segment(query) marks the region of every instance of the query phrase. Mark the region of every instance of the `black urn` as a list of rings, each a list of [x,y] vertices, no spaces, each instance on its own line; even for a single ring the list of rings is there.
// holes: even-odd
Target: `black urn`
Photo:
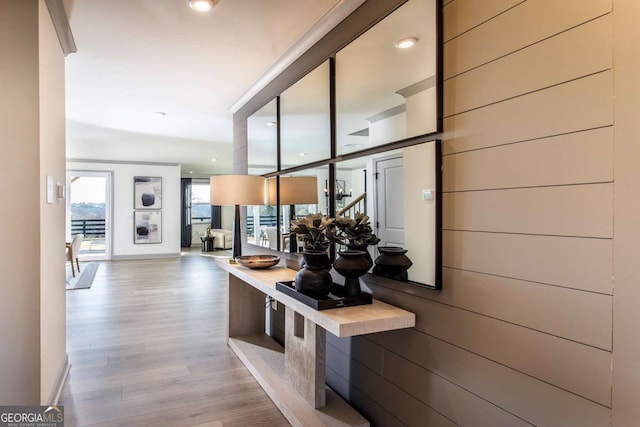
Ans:
[[[396,280],[405,281],[409,280],[407,271],[412,265],[412,261],[406,256],[407,250],[399,247],[383,246],[378,248],[380,254],[375,261],[375,266],[373,270],[373,274]]]
[[[339,256],[333,264],[334,269],[340,274],[345,277],[345,283],[344,288],[345,296],[356,296],[362,293],[360,286],[360,277],[366,273],[372,265],[371,260],[367,257],[367,253],[363,251],[349,250],[339,252]]]
[[[304,267],[299,270],[295,278],[295,288],[297,291],[318,299],[325,297],[329,294],[333,282],[332,277],[325,265],[327,254],[321,251],[303,251]]]

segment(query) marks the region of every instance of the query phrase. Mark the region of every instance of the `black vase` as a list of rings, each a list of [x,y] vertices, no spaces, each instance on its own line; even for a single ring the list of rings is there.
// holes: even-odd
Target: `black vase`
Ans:
[[[366,273],[372,265],[372,263],[364,251],[347,250],[339,252],[339,256],[333,264],[334,269],[340,274],[345,277],[345,283],[344,288],[345,296],[356,296],[362,293],[360,286],[360,277]]]
[[[380,254],[375,261],[375,266],[373,270],[373,274],[401,281],[408,281],[408,275],[407,271],[412,265],[412,261],[406,256],[407,250],[399,247],[383,246],[378,248]]]
[[[331,274],[325,267],[325,258],[328,258],[326,253],[321,251],[303,251],[304,267],[299,270],[295,278],[295,287],[297,291],[315,298],[321,298],[325,297],[329,294],[333,282]]]
[[[316,253],[322,255],[323,259],[324,267],[327,271],[330,271],[332,267],[332,264],[330,259],[326,251],[318,249],[306,249],[302,252]],[[305,267],[306,261],[304,257],[304,255],[300,260],[299,265],[299,269],[301,269]]]
[[[356,245],[346,244],[347,250],[356,251],[361,251],[365,252],[365,254],[366,258],[370,261],[371,265],[373,265],[373,260],[368,250],[368,245]]]

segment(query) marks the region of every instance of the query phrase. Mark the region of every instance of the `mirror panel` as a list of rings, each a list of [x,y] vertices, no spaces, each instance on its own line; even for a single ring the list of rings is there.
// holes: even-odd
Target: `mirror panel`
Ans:
[[[247,206],[247,243],[269,248],[269,240],[265,230],[270,227],[276,228],[277,220],[276,191],[276,177],[266,179],[265,190],[265,205],[255,205]]]
[[[280,99],[281,107],[281,164],[284,169],[330,158],[330,136],[329,61],[326,61],[281,94]]]
[[[325,195],[325,183],[328,179],[329,171],[329,166],[324,166],[305,170],[281,177],[281,194],[282,232],[284,245],[281,247],[283,251],[293,253],[302,251],[302,242],[294,237],[288,236],[290,232],[290,221],[293,219],[315,213],[322,213],[326,214],[328,211],[328,199]],[[296,195],[294,199],[295,205],[287,204],[293,199],[288,199],[287,194],[291,194],[292,190]],[[310,194],[313,190],[315,194]],[[307,198],[309,194],[312,198]]]
[[[336,54],[337,153],[340,155],[438,131],[436,78],[437,60],[436,7],[435,0],[410,0]],[[418,39],[414,46],[402,49],[395,46],[399,41],[409,38]]]
[[[366,195],[360,203],[341,215],[353,217],[356,212],[367,214],[377,236],[381,239],[378,246],[393,246],[402,247],[408,250],[407,255],[413,262],[413,266],[408,270],[409,280],[426,285],[434,285],[436,281],[436,270],[441,267],[436,265],[436,252],[439,239],[437,235],[437,213],[439,196],[437,193],[438,171],[436,159],[436,142],[430,142],[342,162],[336,163],[336,180],[353,187],[353,196],[346,199],[356,200],[360,195]],[[379,254],[374,249],[373,258]],[[342,209],[337,207],[337,214]]]
[[[248,173],[251,175],[261,175],[267,173],[273,172],[277,170],[277,100],[274,99],[252,115],[247,120],[247,141]]]

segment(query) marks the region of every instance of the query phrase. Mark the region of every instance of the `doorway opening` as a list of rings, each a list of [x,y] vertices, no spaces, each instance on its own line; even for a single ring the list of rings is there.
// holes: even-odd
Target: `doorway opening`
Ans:
[[[84,238],[79,253],[79,259],[84,260],[109,260],[111,256],[111,186],[112,176],[111,172],[83,171],[72,171],[67,171],[67,185],[68,193],[67,197],[66,234],[67,241],[71,241],[76,234],[83,234]]]

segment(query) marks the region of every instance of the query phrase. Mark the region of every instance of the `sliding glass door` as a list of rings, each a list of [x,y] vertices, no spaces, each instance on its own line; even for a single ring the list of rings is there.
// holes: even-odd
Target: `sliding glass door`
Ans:
[[[80,260],[106,260],[111,258],[111,172],[87,171],[72,171],[67,171],[67,195],[66,236],[68,242],[77,234],[84,234],[84,239],[79,254]]]

